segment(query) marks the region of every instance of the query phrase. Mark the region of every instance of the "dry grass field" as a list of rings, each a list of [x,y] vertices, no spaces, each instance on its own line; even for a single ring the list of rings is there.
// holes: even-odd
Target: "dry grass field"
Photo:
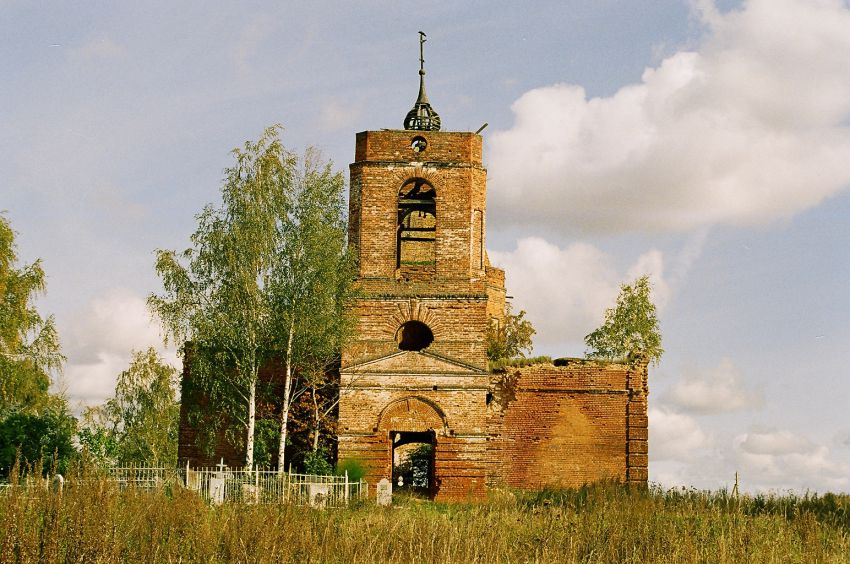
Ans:
[[[82,482],[69,480],[61,496],[42,488],[6,488],[0,495],[0,560],[8,562],[570,562],[850,562],[850,495],[836,495],[733,498],[725,493],[630,489],[612,484],[572,490],[523,494],[496,492],[488,503],[439,504],[401,497],[393,507],[381,508],[368,501],[343,509],[320,510],[286,505],[207,505],[193,493],[180,488],[166,488],[160,491],[118,490],[113,483],[99,478]]]

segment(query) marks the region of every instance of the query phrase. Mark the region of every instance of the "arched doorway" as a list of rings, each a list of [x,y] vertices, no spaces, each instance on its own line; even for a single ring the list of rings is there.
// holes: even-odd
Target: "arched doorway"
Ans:
[[[384,435],[388,441],[387,452],[386,477],[392,480],[394,491],[405,491],[433,499],[437,495],[440,485],[439,477],[436,472],[439,449],[439,437],[444,436],[448,427],[444,413],[434,402],[423,397],[409,396],[391,402],[382,410],[376,430]]]
[[[392,481],[394,490],[432,498],[435,490],[434,461],[436,434],[432,429],[428,431],[390,431],[390,438],[392,446]]]

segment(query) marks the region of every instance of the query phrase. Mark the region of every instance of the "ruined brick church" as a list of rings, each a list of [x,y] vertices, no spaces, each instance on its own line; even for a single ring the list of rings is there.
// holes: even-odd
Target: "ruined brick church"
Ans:
[[[426,97],[421,51],[419,95],[401,130],[366,131],[357,134],[354,161],[350,166],[349,241],[357,256],[360,294],[355,306],[357,334],[342,353],[338,431],[338,459],[355,458],[366,464],[370,484],[393,476],[399,450],[411,444],[431,444],[425,483],[431,496],[439,500],[483,497],[490,486],[514,487],[575,486],[603,479],[643,483],[647,481],[647,367],[573,359],[489,372],[485,338],[488,325],[504,323],[506,293],[504,272],[490,265],[486,253],[486,172],[482,157],[482,137],[476,133],[441,131],[440,119]]]
[[[482,137],[476,133],[441,131],[440,119],[426,97],[421,50],[419,96],[400,130],[365,131],[357,134],[354,161],[350,166],[349,242],[357,258],[359,295],[353,307],[357,322],[356,337],[342,350],[337,431],[338,460],[357,459],[367,470],[366,478],[372,489],[384,477],[396,481],[397,469],[412,445],[426,446],[427,457],[418,477],[421,491],[438,500],[481,499],[490,487],[532,488],[577,486],[600,480],[640,483],[647,482],[647,367],[576,359],[489,371],[485,336],[490,325],[505,323],[505,272],[490,265],[486,251],[486,175],[482,155]],[[181,463],[204,464],[220,458],[238,467],[241,455],[219,442],[212,460],[200,452],[182,406],[178,457]]]

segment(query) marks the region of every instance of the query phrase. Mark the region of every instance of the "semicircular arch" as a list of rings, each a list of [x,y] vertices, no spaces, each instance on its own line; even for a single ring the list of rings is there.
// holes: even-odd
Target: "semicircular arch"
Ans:
[[[379,415],[376,428],[380,431],[407,431],[411,432],[431,430],[439,432],[445,432],[448,426],[445,414],[437,404],[429,399],[417,396],[410,396],[393,401],[386,405]]]

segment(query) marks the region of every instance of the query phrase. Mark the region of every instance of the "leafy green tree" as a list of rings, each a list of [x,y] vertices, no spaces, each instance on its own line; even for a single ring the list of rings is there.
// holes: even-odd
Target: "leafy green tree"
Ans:
[[[43,318],[33,303],[36,296],[45,290],[45,275],[39,259],[28,265],[16,266],[18,260],[14,238],[15,234],[6,218],[0,215],[0,417],[11,412],[36,413],[48,403],[51,397],[48,391],[51,382],[50,373],[60,369],[64,359],[62,355],[53,317]]]
[[[309,148],[298,162],[288,194],[290,205],[285,216],[281,218],[280,244],[276,257],[272,286],[274,296],[277,331],[284,345],[281,349],[284,374],[280,419],[280,437],[278,449],[278,471],[284,471],[289,417],[292,404],[300,394],[312,389],[312,398],[317,399],[316,389],[332,385],[328,377],[332,363],[337,359],[343,343],[353,330],[353,318],[345,307],[353,295],[354,264],[347,245],[343,195],[344,181],[341,173],[333,172],[331,164],[323,161],[317,150]],[[319,419],[320,408],[315,406],[314,453],[318,447]],[[322,411],[326,415],[329,410],[326,406]]]
[[[489,327],[486,335],[487,355],[490,361],[520,357],[525,358],[525,353],[532,350],[532,337],[536,332],[530,321],[523,318],[527,314],[523,309],[516,315],[512,315],[512,305],[506,302],[504,322],[499,324],[493,323]]]
[[[429,482],[430,466],[433,459],[433,445],[424,443],[415,446],[403,454],[399,463],[393,470],[393,485],[398,485],[398,477],[402,478],[402,487],[413,490],[421,490],[426,489],[430,486]]]
[[[261,366],[267,362],[279,338],[276,332],[276,298],[270,283],[276,272],[277,251],[280,245],[281,222],[290,208],[289,196],[295,158],[279,141],[279,125],[267,129],[257,142],[245,142],[243,149],[234,149],[235,165],[226,169],[220,206],[207,205],[198,217],[198,227],[191,239],[194,246],[179,254],[166,250],[157,251],[156,269],[163,282],[164,296],[151,295],[147,303],[162,320],[169,335],[179,346],[191,341],[191,347],[182,347],[185,362],[190,366],[192,383],[203,395],[208,407],[223,412],[227,422],[234,420],[244,429],[245,463],[249,468],[253,466],[258,381]]]
[[[134,352],[130,367],[120,374],[117,381],[114,396],[103,405],[87,409],[83,416],[87,427],[79,434],[80,443],[87,446],[92,457],[106,463],[174,466],[177,461],[177,438],[179,419],[179,405],[176,399],[177,372],[175,368],[165,363],[153,347],[143,352]]]
[[[604,324],[584,338],[588,349],[586,354],[590,357],[610,360],[625,359],[634,362],[658,363],[663,353],[661,334],[655,306],[651,299],[651,287],[648,276],[641,276],[632,284],[622,284],[615,308],[606,310]]]
[[[76,429],[76,419],[70,415],[66,401],[59,396],[52,396],[37,413],[28,413],[17,411],[11,413],[0,422],[0,477],[7,477],[18,456],[22,465],[35,464],[40,461],[45,471],[53,469],[64,473],[69,461],[77,455],[73,440]]]

